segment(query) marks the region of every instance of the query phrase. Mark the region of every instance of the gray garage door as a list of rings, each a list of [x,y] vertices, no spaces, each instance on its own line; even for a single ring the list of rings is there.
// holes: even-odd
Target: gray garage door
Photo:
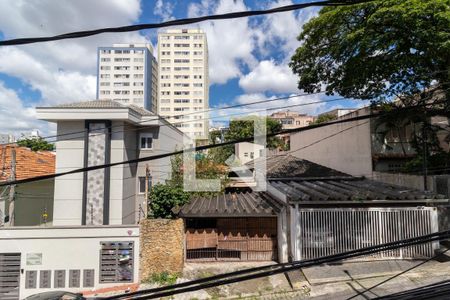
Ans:
[[[20,264],[21,253],[0,253],[0,300],[19,300]]]

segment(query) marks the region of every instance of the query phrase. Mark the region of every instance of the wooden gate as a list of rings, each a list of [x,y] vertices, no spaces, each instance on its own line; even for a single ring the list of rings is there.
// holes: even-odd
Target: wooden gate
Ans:
[[[275,217],[259,218],[249,217],[247,218],[188,219],[186,233],[186,259],[189,261],[209,261],[213,260],[222,261],[268,261],[277,259],[277,223]]]
[[[19,300],[20,271],[20,265],[21,253],[0,253],[0,299],[5,300]]]

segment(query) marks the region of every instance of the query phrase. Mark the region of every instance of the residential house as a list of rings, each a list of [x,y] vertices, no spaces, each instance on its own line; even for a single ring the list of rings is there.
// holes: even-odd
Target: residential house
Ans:
[[[263,150],[264,152],[266,146],[248,142],[242,142],[240,143],[235,144],[235,156],[240,160],[241,164],[245,164],[252,160],[260,157],[263,156]]]
[[[404,188],[349,175],[290,155],[280,155],[274,157],[258,159],[247,165],[252,171],[258,163],[266,163],[267,190],[263,192],[255,192],[250,189],[255,186],[234,188],[232,192],[214,196],[196,198],[179,209],[179,215],[186,219],[186,261],[222,261],[277,260],[283,263],[289,259],[296,260],[314,258],[410,237],[437,232],[440,225],[444,228],[446,224],[438,222],[438,213],[444,213],[449,200],[440,195]],[[438,246],[437,242],[408,249],[382,253],[373,256],[374,259],[431,257]]]
[[[56,123],[58,139],[56,143],[56,173],[64,172],[85,167],[126,161],[170,152],[183,147],[183,142],[190,141],[181,131],[157,115],[140,107],[132,105],[126,106],[111,100],[90,101],[37,108],[37,118]],[[57,177],[55,183],[53,225],[102,225],[135,224],[145,216],[147,207],[145,198],[146,182],[148,187],[156,183],[164,183],[170,176],[171,169],[169,156],[161,159],[134,163],[126,163],[103,169]]]
[[[0,188],[0,225],[25,226],[48,226],[52,224],[53,216],[53,205],[54,179],[47,179],[28,183],[20,184],[15,187],[14,198],[14,209],[10,212],[10,191],[9,187]],[[12,160],[12,152],[15,151],[15,178],[19,180],[45,175],[54,174],[55,170],[55,153],[50,151],[38,151],[36,152],[24,147],[20,147],[14,144],[10,144],[5,146],[0,146],[0,181],[6,181],[11,180]],[[13,223],[8,222],[13,218]]]
[[[274,119],[278,121],[282,124],[282,129],[291,129],[303,127],[310,125],[314,121],[314,117],[306,114],[301,114],[297,112],[293,112],[288,110],[286,111],[282,111],[271,114],[270,118]],[[285,144],[290,145],[290,134],[285,134],[279,136]]]

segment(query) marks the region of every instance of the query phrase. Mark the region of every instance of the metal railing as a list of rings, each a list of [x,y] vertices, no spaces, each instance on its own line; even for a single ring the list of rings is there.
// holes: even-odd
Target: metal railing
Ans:
[[[297,259],[310,259],[389,242],[420,236],[438,231],[437,212],[434,208],[378,208],[356,209],[349,208],[329,209],[298,209],[298,229],[296,241],[297,253]],[[434,250],[439,246],[435,243],[429,243],[393,250],[376,253],[370,258],[383,259],[424,258],[433,256]]]

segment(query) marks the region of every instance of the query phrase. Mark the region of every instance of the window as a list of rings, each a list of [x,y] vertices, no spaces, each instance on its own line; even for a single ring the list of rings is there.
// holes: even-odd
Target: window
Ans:
[[[137,179],[139,179],[139,186],[138,188],[139,194],[144,194],[145,192],[145,186],[146,178],[145,176],[141,176]],[[149,174],[148,181],[148,190],[150,190],[152,186],[152,178]]]
[[[190,92],[188,91],[176,91],[175,90],[174,95],[189,95]]]
[[[134,70],[143,70],[143,66],[134,66]]]
[[[134,58],[134,62],[142,62],[145,60],[142,58]]]
[[[153,145],[153,135],[150,133],[145,133],[140,135],[140,149],[152,149]]]
[[[170,55],[170,51],[163,51],[162,50],[161,55]]]
[[[254,159],[254,152],[250,152],[250,158],[253,159]]]
[[[191,45],[189,44],[183,44],[175,43],[174,46],[177,47],[188,47]]]
[[[109,58],[101,58],[101,62],[109,62],[112,60]]]
[[[161,67],[161,71],[170,71],[170,67]]]
[[[169,87],[172,85],[169,83],[162,83],[161,86],[164,87]]]
[[[174,54],[177,55],[189,55],[190,52],[188,51],[175,51]]]
[[[244,152],[244,157],[248,157],[248,152]]]
[[[110,54],[111,52],[111,50],[101,50],[101,53],[104,54]]]
[[[188,99],[176,99],[175,98],[174,103],[190,103],[190,100]]]
[[[110,86],[110,83],[108,82],[102,82],[101,81],[100,86]]]
[[[194,79],[202,79],[202,75],[194,75]],[[195,69],[195,68],[194,67],[194,69]]]
[[[174,39],[177,40],[189,40],[190,37],[188,36],[175,36]]]
[[[169,40],[170,38],[170,36],[160,36],[160,39],[163,40]]]
[[[142,74],[135,74],[134,73],[133,78],[137,79],[141,79],[145,76]]]
[[[161,75],[161,79],[170,79],[170,75]]]
[[[170,91],[163,91],[162,90],[161,95],[165,96],[163,95],[170,95]]]
[[[170,108],[161,108],[161,112],[166,112],[170,111]]]
[[[196,71],[201,71],[204,69],[201,67],[194,67],[193,70]]]
[[[174,62],[177,63],[188,63],[191,61],[188,59],[175,59]]]
[[[102,66],[101,65],[100,70],[109,70],[112,68],[109,66]]]
[[[177,79],[189,79],[189,75],[175,75],[174,78]]]
[[[102,74],[101,73],[100,78],[110,78],[110,74]]]
[[[203,51],[194,51],[194,55],[203,55]]]
[[[136,95],[142,95],[145,93],[141,90],[137,90],[139,91],[133,91],[133,94]]]
[[[174,86],[177,87],[189,87],[189,83],[175,83]]]
[[[194,63],[199,64],[203,63],[203,60],[201,59],[194,59]]]
[[[174,67],[174,70],[177,71],[188,71],[191,69],[188,67]]]
[[[170,99],[161,99],[161,103],[166,103],[164,104],[170,103]]]
[[[169,59],[161,59],[161,63],[169,63],[172,61]]]
[[[135,82],[134,81],[133,86],[142,86],[145,84],[142,82]]]
[[[194,83],[193,86],[196,87],[201,87],[204,85],[201,83]]]

